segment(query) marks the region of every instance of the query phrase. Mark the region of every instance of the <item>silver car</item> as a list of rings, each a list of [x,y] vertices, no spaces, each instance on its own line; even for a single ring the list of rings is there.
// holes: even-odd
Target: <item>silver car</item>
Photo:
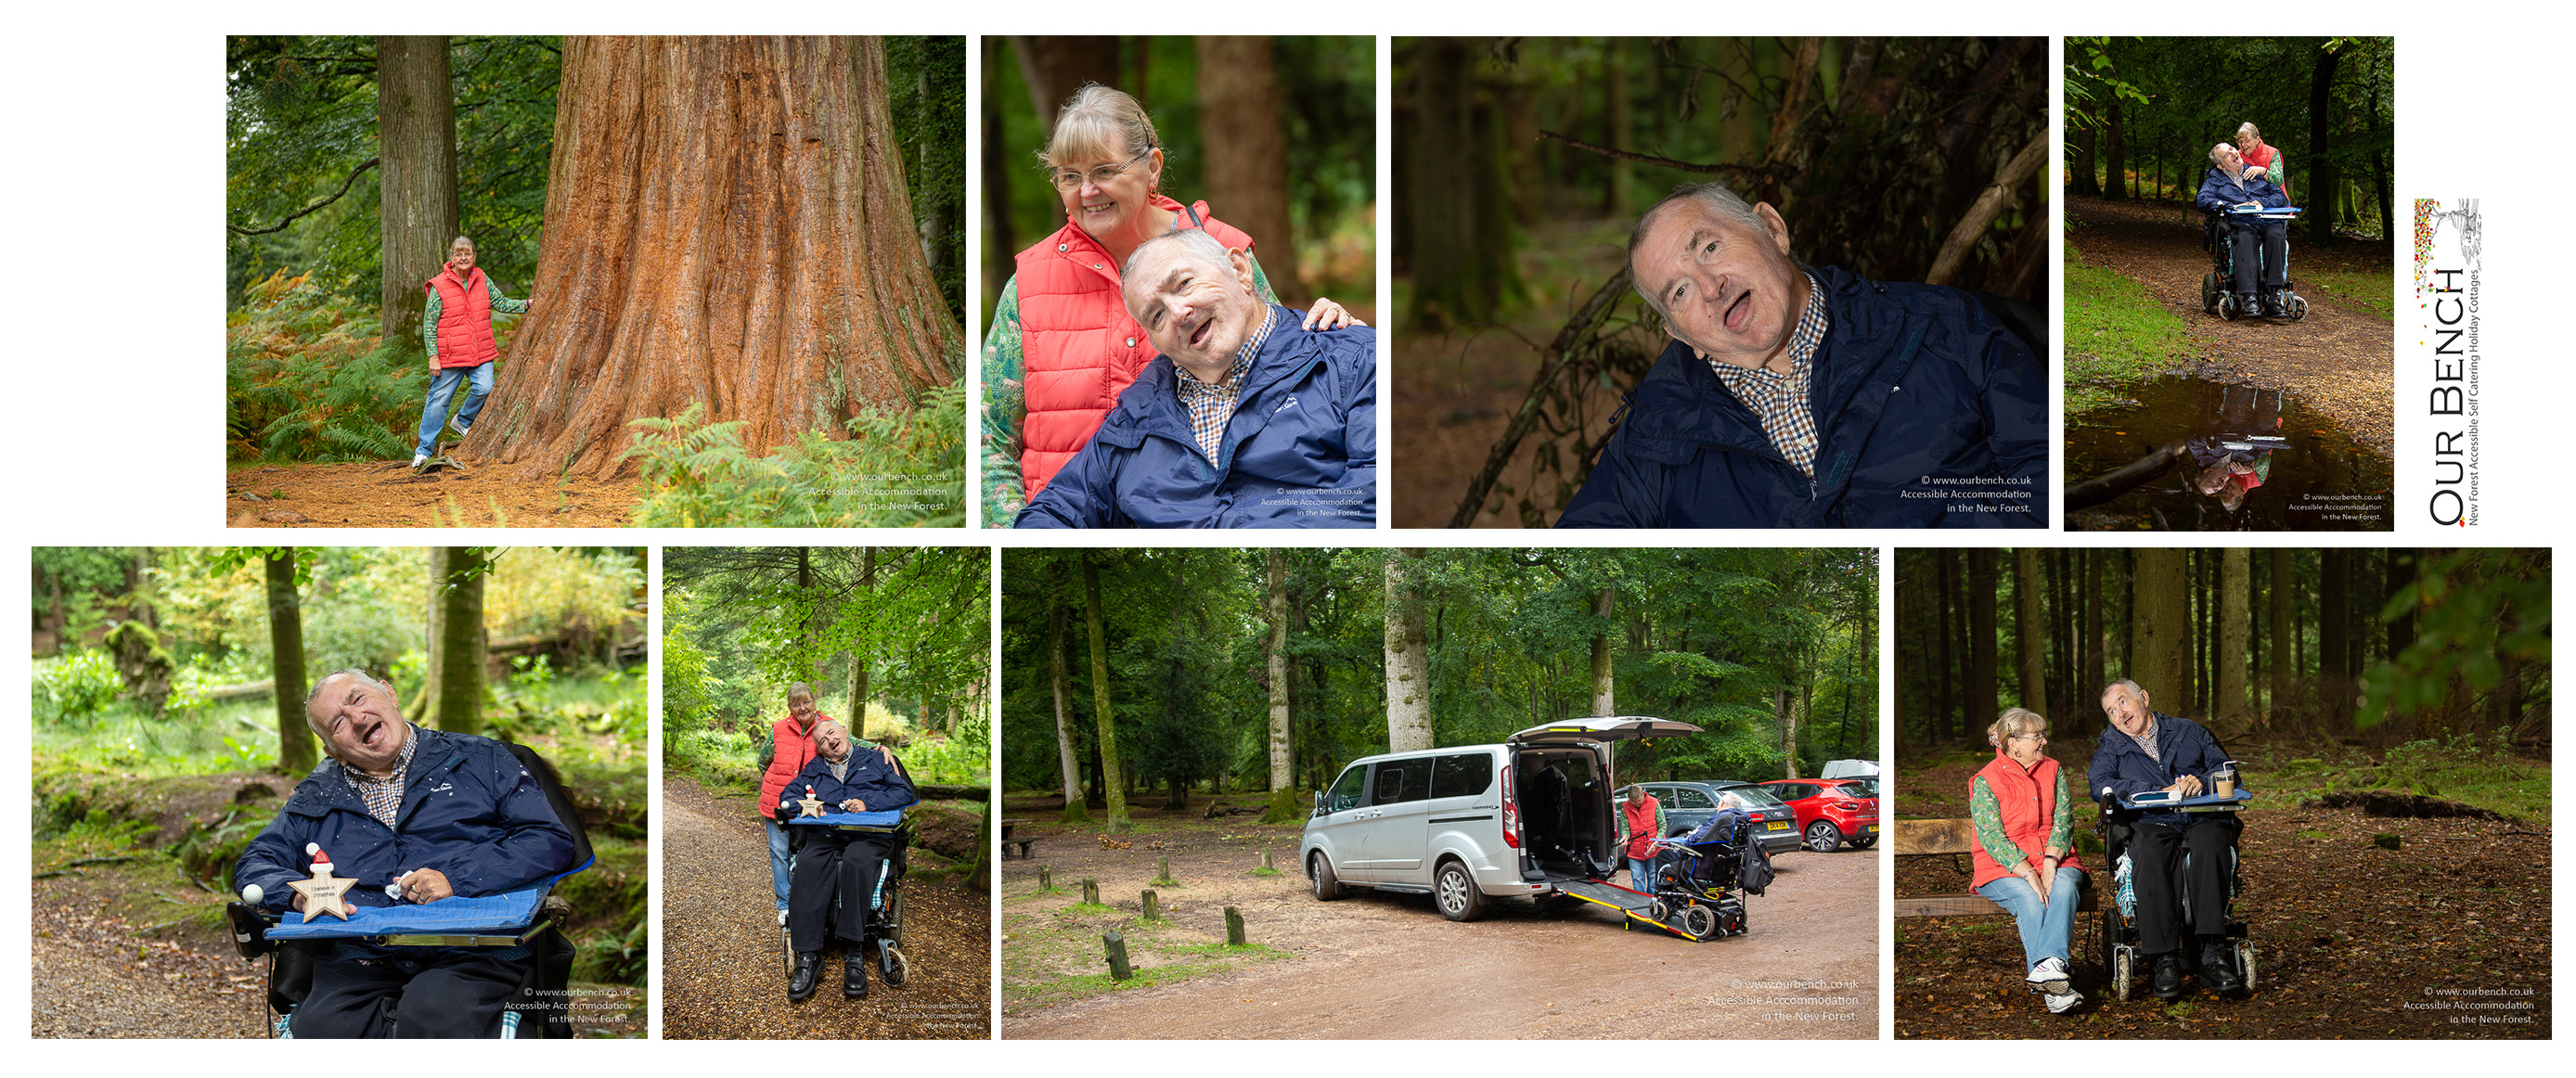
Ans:
[[[1616,872],[1626,837],[1624,819],[1616,807],[1612,747],[1619,741],[1697,733],[1695,725],[1645,717],[1602,717],[1547,724],[1518,732],[1502,743],[1369,756],[1352,763],[1319,795],[1301,841],[1300,858],[1318,900],[1331,900],[1354,886],[1432,895],[1443,916],[1460,922],[1477,918],[1490,897],[1549,895]]]

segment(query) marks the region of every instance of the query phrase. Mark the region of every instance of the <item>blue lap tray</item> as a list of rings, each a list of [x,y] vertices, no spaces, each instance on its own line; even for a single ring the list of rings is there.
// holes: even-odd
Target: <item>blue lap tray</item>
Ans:
[[[2241,785],[2231,796],[2222,798],[2214,795],[2206,795],[2174,801],[2138,803],[2122,797],[2122,807],[2137,810],[2185,810],[2196,808],[2238,804],[2249,801],[2254,793]]]
[[[441,934],[456,935],[521,929],[534,921],[538,907],[551,889],[550,883],[484,897],[453,897],[426,904],[403,904],[392,906],[354,906],[348,922],[327,916],[311,922],[297,923],[300,915],[289,909],[282,923],[267,930],[269,939],[318,939],[357,938],[404,934]]]
[[[841,812],[828,813],[817,817],[794,817],[789,822],[793,825],[850,825],[890,829],[902,824],[904,814],[902,809],[863,812],[859,813]]]

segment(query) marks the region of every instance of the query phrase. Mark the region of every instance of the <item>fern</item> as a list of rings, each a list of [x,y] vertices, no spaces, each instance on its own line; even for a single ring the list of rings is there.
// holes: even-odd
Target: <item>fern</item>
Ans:
[[[637,526],[688,527],[727,526],[834,527],[961,526],[964,519],[964,392],[953,386],[929,391],[911,410],[891,412],[869,409],[848,422],[849,439],[836,441],[811,430],[762,457],[741,445],[741,420],[706,424],[703,406],[694,404],[674,418],[645,417],[630,422],[633,439],[626,456],[638,461],[649,495],[636,511]]]

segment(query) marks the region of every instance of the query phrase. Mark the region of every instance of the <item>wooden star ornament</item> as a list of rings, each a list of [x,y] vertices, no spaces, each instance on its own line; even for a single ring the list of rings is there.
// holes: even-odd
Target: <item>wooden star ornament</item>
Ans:
[[[800,815],[806,817],[818,817],[825,814],[825,804],[815,796],[813,788],[809,785],[806,790],[807,796],[798,801],[800,808]]]
[[[359,882],[355,879],[336,877],[327,854],[320,850],[318,845],[308,844],[307,852],[313,856],[311,880],[290,881],[290,886],[305,899],[302,922],[307,923],[326,913],[347,921],[351,914],[345,899],[346,892]]]

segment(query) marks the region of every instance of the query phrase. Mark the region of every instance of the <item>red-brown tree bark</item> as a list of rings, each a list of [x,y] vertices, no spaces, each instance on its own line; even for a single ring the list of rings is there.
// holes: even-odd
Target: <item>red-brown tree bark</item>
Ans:
[[[742,420],[741,441],[755,451],[783,444],[805,429],[837,434],[861,408],[906,409],[923,390],[953,381],[964,334],[949,314],[923,256],[889,111],[882,46],[875,38],[567,38],[541,255],[530,313],[513,340],[491,404],[464,447],[466,454],[514,465],[524,478],[565,472],[602,478],[629,471],[630,420],[670,416],[701,402],[710,421]]]
[[[1309,298],[1299,276],[1290,216],[1287,154],[1280,85],[1275,75],[1271,38],[1210,35],[1197,38],[1197,78],[1206,188],[1203,196],[1220,218],[1248,232],[1260,247],[1263,270],[1281,302],[1302,307]]]

